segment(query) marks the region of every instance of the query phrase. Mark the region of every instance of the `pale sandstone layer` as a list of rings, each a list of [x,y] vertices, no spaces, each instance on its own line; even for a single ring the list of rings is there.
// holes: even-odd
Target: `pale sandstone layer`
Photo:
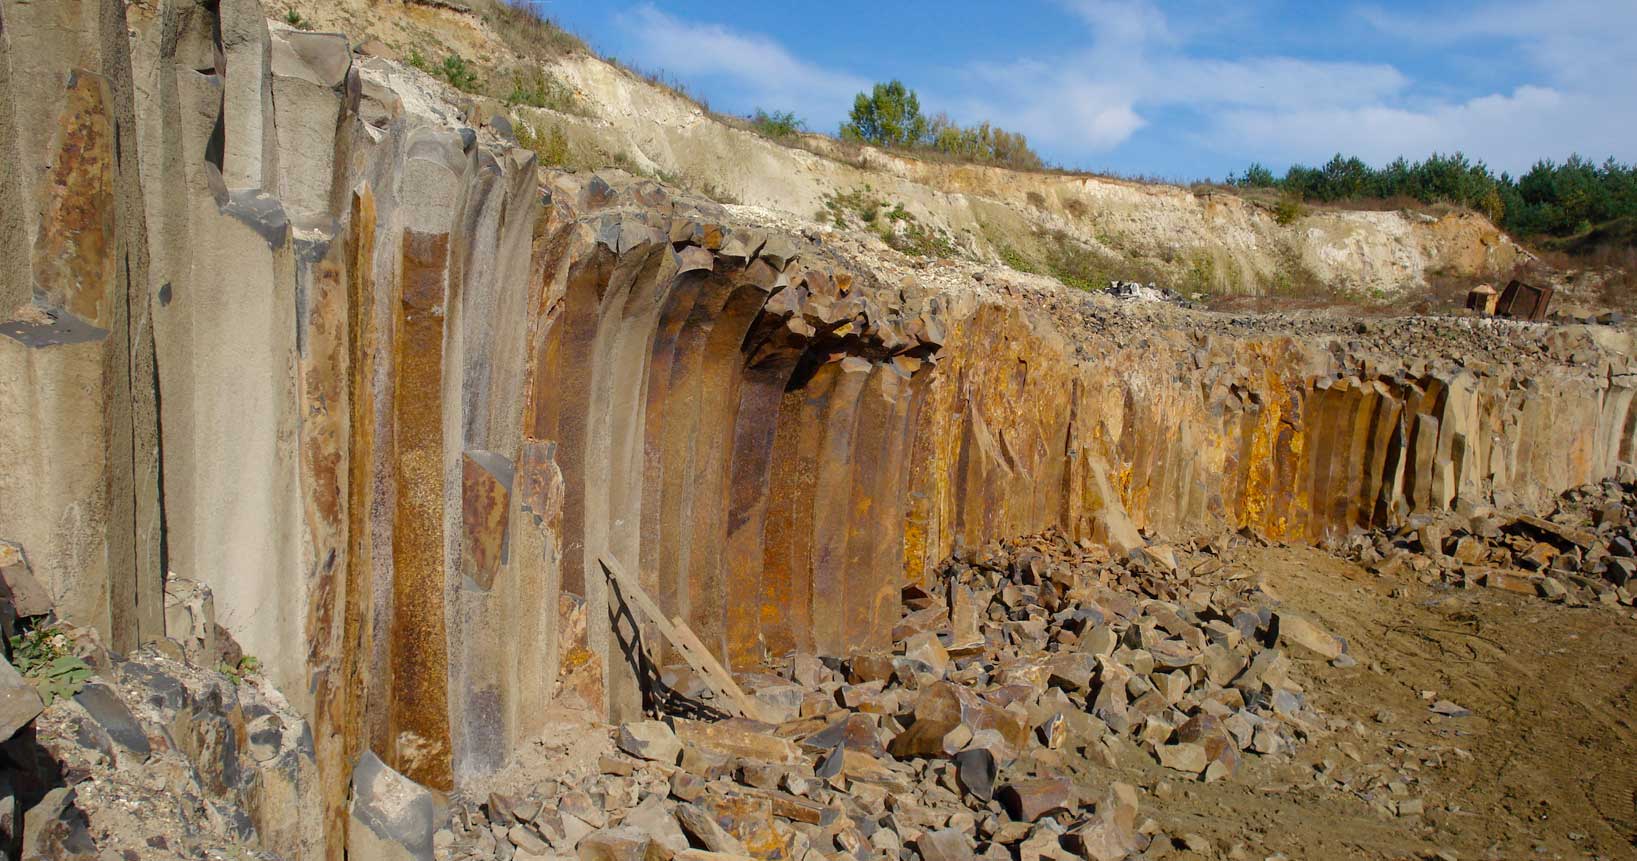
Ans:
[[[794,649],[835,652],[886,640],[903,583],[923,576],[956,546],[1057,528],[1118,547],[1237,528],[1304,542],[1460,506],[1533,503],[1614,473],[1633,459],[1631,336],[1622,330],[1454,320],[1340,324],[1127,309],[968,263],[907,272],[826,234],[792,235],[755,211],[695,201],[631,175],[545,173],[498,128],[471,126],[413,71],[352,54],[345,36],[271,28],[253,1],[6,3],[0,61],[0,192],[9,202],[0,235],[14,253],[0,271],[0,536],[21,543],[63,615],[124,650],[162,636],[165,572],[210,585],[221,622],[313,725],[331,852],[341,844],[347,771],[367,748],[417,781],[445,788],[494,770],[539,729],[564,654],[602,677],[581,689],[610,717],[637,711],[638,689],[607,622],[611,596],[596,559],[614,557],[736,668]],[[565,606],[584,634],[560,643]]]

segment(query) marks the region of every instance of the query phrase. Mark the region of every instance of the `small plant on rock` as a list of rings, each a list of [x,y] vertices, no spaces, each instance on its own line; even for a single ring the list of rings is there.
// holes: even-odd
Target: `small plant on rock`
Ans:
[[[537,156],[541,165],[551,167],[565,167],[570,161],[570,148],[566,137],[560,128],[553,126],[543,132],[538,132],[529,124],[520,122],[515,125],[515,132],[519,145],[534,152]]]
[[[79,692],[92,674],[91,668],[80,658],[71,652],[72,642],[66,633],[55,627],[42,627],[24,631],[10,639],[11,659],[17,670],[34,684],[43,702],[48,705],[59,699],[70,698]]]
[[[462,57],[456,54],[448,54],[438,70],[438,74],[442,77],[452,86],[465,92],[475,92],[479,86],[479,81],[475,68]]]
[[[241,684],[249,678],[259,673],[261,668],[259,660],[252,656],[244,655],[234,664],[222,663],[219,669],[235,686]]]

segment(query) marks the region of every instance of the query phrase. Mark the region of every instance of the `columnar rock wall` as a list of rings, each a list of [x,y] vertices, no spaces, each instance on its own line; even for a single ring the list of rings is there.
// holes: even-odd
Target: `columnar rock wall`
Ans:
[[[398,66],[354,59],[343,36],[269,28],[257,2],[2,1],[0,5],[0,193],[0,236],[13,253],[0,269],[0,536],[21,543],[67,619],[96,628],[118,649],[162,636],[166,572],[210,585],[222,623],[311,721],[330,857],[341,851],[347,771],[367,748],[418,781],[445,788],[496,768],[537,732],[560,675],[591,668],[591,703],[618,717],[640,709],[635,638],[661,662],[668,651],[621,609],[598,560],[616,560],[735,667],[794,649],[836,653],[885,642],[904,580],[919,578],[954,547],[1053,527],[1127,548],[1156,537],[1249,526],[1271,536],[1315,540],[1348,528],[1510,495],[1525,502],[1610,473],[1632,456],[1630,340],[1608,332],[1560,332],[1533,364],[1414,362],[1419,342],[1115,325],[1086,329],[992,297],[883,284],[867,270],[793,238],[736,225],[727,212],[626,176],[543,176],[501,128],[474,128]],[[584,639],[568,644],[564,618],[577,612]]]
[[[915,436],[905,575],[918,578],[956,547],[1056,527],[1126,547],[1141,540],[1138,529],[1161,540],[1247,528],[1268,538],[1317,543],[1365,526],[1397,524],[1417,515],[1488,504],[1543,506],[1564,489],[1608,477],[1632,460],[1637,418],[1631,335],[1599,327],[1535,328],[1500,321],[1464,320],[1370,324],[1362,335],[1349,330],[1300,335],[1124,328],[1118,316],[1107,330],[1083,332],[1075,345],[1017,308],[990,305],[957,314]],[[1469,350],[1449,350],[1449,338],[1469,338]],[[1489,348],[1520,341],[1525,350]]]

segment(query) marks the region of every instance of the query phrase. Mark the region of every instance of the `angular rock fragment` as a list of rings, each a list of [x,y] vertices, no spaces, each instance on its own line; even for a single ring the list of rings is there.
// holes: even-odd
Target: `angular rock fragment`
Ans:
[[[661,721],[650,720],[623,724],[618,731],[617,742],[620,750],[633,756],[670,765],[676,765],[682,754],[682,743],[670,726]]]
[[[667,861],[667,856],[646,834],[634,828],[619,827],[601,829],[585,836],[578,844],[576,851],[580,861]]]
[[[736,757],[769,763],[792,765],[803,761],[801,750],[795,742],[772,735],[766,725],[744,719],[737,718],[711,723],[681,719],[675,721],[676,737],[686,745],[730,757]]]
[[[1009,783],[1001,788],[996,795],[1014,821],[1034,822],[1046,816],[1067,811],[1075,803],[1075,791],[1072,783],[1066,778],[1037,778]]]
[[[21,676],[4,657],[0,655],[0,741],[8,739],[37,716],[43,709],[44,705],[34,685]]]
[[[914,846],[922,861],[974,861],[974,847],[971,837],[954,828],[923,832],[914,842]]]
[[[1279,645],[1290,647],[1296,647],[1327,661],[1337,659],[1344,650],[1342,642],[1337,638],[1309,620],[1296,614],[1281,611],[1276,615]]]
[[[347,835],[348,857],[368,861],[430,861],[433,857],[433,836],[438,820],[438,805],[430,791],[387,766],[372,752],[366,751],[353,768]]]

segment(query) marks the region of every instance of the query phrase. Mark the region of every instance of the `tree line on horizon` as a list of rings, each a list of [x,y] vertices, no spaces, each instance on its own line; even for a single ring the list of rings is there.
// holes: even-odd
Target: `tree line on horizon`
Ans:
[[[1541,159],[1520,177],[1496,171],[1458,151],[1412,162],[1402,156],[1379,168],[1339,153],[1320,168],[1295,163],[1281,177],[1260,163],[1253,163],[1241,174],[1230,174],[1226,184],[1246,189],[1265,188],[1283,192],[1288,200],[1336,203],[1408,199],[1424,204],[1448,203],[1481,212],[1502,228],[1518,236],[1574,237],[1615,222],[1637,221],[1637,167],[1610,158],[1599,164],[1576,154],[1561,162]],[[944,114],[925,115],[916,91],[895,79],[857,94],[847,122],[840,126],[839,138],[892,149],[936,153],[959,160],[1035,171],[1048,167],[1023,136],[986,122],[964,127]],[[793,114],[757,112],[752,122],[770,136],[783,137],[805,127]]]
[[[1229,186],[1274,189],[1303,200],[1328,203],[1409,198],[1425,204],[1448,203],[1477,210],[1514,235],[1572,237],[1617,220],[1637,217],[1637,166],[1620,163],[1611,157],[1600,164],[1574,154],[1561,163],[1542,159],[1516,179],[1506,172],[1494,173],[1484,162],[1471,160],[1459,151],[1449,155],[1435,153],[1423,161],[1411,162],[1402,157],[1378,169],[1357,158],[1337,154],[1321,168],[1295,164],[1281,178],[1260,163],[1252,163],[1241,175],[1229,174]]]

